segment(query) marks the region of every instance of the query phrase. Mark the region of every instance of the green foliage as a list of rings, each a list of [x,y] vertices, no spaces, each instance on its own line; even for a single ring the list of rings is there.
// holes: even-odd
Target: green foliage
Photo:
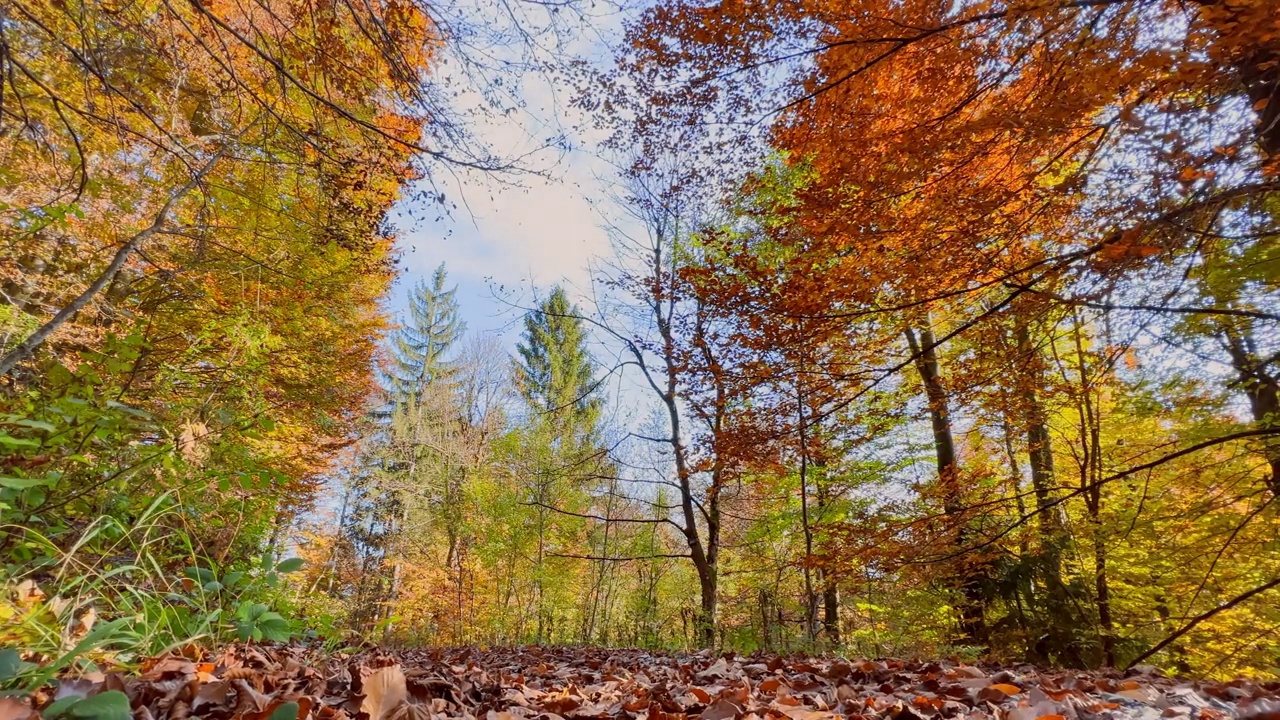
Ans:
[[[224,643],[236,639],[287,641],[294,634],[289,622],[269,606],[287,585],[283,576],[303,569],[298,557],[276,562],[270,552],[255,562],[219,567],[211,562],[171,570],[182,560],[196,557],[190,538],[174,525],[183,510],[168,493],[155,500],[129,527],[106,515],[92,522],[66,551],[48,537],[28,528],[14,532],[33,559],[7,565],[1,579],[5,595],[0,605],[0,642],[43,660],[39,663],[15,662],[16,654],[0,655],[0,681],[4,686],[31,689],[42,686],[66,670],[84,671],[100,664],[130,664],[191,643]],[[168,554],[181,548],[178,557]]]
[[[87,697],[69,697],[54,702],[42,712],[43,717],[55,720],[65,718],[69,720],[127,720],[133,716],[129,699],[122,691],[110,690]]]

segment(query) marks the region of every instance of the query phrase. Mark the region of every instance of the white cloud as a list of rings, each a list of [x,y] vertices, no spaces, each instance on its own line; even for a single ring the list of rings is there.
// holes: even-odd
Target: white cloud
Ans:
[[[412,275],[426,275],[442,260],[456,278],[477,282],[488,278],[510,287],[532,284],[544,287],[562,281],[581,287],[587,284],[589,259],[608,252],[608,239],[599,222],[599,216],[581,192],[567,182],[534,180],[522,188],[489,186],[463,192],[464,202],[450,219],[402,231],[401,246],[410,252],[405,255],[406,269]]]

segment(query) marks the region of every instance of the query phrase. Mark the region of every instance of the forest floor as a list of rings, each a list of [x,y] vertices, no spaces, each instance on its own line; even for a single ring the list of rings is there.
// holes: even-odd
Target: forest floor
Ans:
[[[296,645],[241,645],[195,659],[174,655],[154,659],[133,677],[109,673],[64,681],[29,698],[0,698],[0,720],[32,720],[43,717],[173,720],[195,717],[217,720],[446,720],[693,720],[827,720],[835,717],[871,720],[1161,720],[1230,720],[1280,720],[1280,683],[1212,682],[1167,678],[1152,670],[1088,672],[945,662],[863,661],[794,657],[656,653],[629,649],[531,647],[488,649],[468,648],[326,654],[315,648]]]

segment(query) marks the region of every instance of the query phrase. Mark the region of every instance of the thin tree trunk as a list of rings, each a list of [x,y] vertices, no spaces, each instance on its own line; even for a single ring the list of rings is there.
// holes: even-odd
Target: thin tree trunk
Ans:
[[[1014,499],[1019,518],[1027,518],[1027,507],[1022,494],[1022,473],[1014,447],[1014,436],[1013,429],[1006,413],[1002,421],[1001,427],[1004,447],[1009,468],[1010,489]],[[1025,556],[1029,549],[1026,535],[1019,533],[1019,546],[1020,554]]]
[[[839,613],[839,604],[840,604],[838,587],[834,579],[829,572],[823,571],[821,575],[823,587],[823,601],[824,615],[823,619],[824,633],[832,648],[838,647],[841,642],[841,633]]]
[[[1109,589],[1106,540],[1101,512],[1103,477],[1102,471],[1100,418],[1092,400],[1093,387],[1089,380],[1088,361],[1084,349],[1079,316],[1074,318],[1073,334],[1078,366],[1081,399],[1079,405],[1082,439],[1082,463],[1081,482],[1086,489],[1084,496],[1086,508],[1093,531],[1093,553],[1095,580],[1095,601],[1099,624],[1099,641],[1104,666],[1115,666],[1115,636]]]
[[[944,513],[953,527],[955,547],[962,552],[965,548],[968,536],[963,515],[963,497],[959,484],[959,472],[955,443],[950,419],[947,394],[940,375],[935,339],[926,317],[924,326],[918,332],[909,327],[905,332],[928,402]],[[977,645],[985,645],[988,636],[985,618],[985,594],[982,588],[982,574],[962,556],[957,581],[964,599],[961,609],[961,628],[965,641]]]
[[[1046,412],[1040,399],[1039,394],[1044,385],[1043,374],[1040,370],[1040,359],[1025,322],[1018,322],[1015,333],[1019,361],[1024,365],[1028,387],[1022,388],[1027,401],[1027,449],[1033,490],[1036,496],[1039,527],[1047,550],[1053,552],[1054,570],[1056,576],[1060,578],[1058,554],[1054,549],[1059,540],[1061,525],[1052,491],[1054,476],[1053,456]]]
[[[803,577],[806,601],[805,624],[805,632],[811,642],[817,639],[817,612],[819,599],[815,589],[812,574],[813,550],[813,533],[809,511],[807,427],[803,393],[798,379],[796,385],[800,463],[799,472],[802,523],[804,546]]]
[[[1264,36],[1247,45],[1243,44],[1228,56],[1219,58],[1231,67],[1257,113],[1256,136],[1258,147],[1271,158],[1280,155],[1280,41],[1273,34]],[[1217,13],[1200,15],[1209,19],[1208,25],[1217,35],[1230,38],[1249,37],[1239,31],[1239,27],[1251,21],[1242,10],[1248,6],[1214,0],[1196,0],[1198,5],[1215,7]]]

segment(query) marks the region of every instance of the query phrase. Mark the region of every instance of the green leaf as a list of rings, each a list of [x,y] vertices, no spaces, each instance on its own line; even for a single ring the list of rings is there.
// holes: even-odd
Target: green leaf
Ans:
[[[73,696],[60,699],[52,703],[42,711],[42,716],[47,720],[55,720],[64,716],[69,708],[82,700],[83,698]]]
[[[43,430],[49,432],[54,432],[57,428],[52,424],[45,421],[24,418],[18,420],[12,421],[12,424],[20,426]]]
[[[122,691],[112,690],[91,696],[77,702],[66,711],[65,716],[70,719],[81,720],[131,720],[131,711],[129,699]]]
[[[288,621],[277,613],[268,611],[257,620],[257,627],[264,639],[277,642],[283,642],[288,640],[292,634]]]
[[[257,620],[269,611],[269,607],[261,603],[246,603],[241,605],[237,612],[237,616],[243,619],[251,622]]]
[[[40,443],[35,440],[23,438],[16,438],[6,433],[0,432],[0,445],[13,448],[20,447],[25,447],[36,448],[40,447]]]
[[[10,648],[6,648],[0,651],[0,682],[11,680],[16,676],[22,663],[20,655],[16,649]]]
[[[295,557],[284,560],[276,566],[276,570],[281,573],[289,573],[298,571],[304,566],[305,560],[301,558]]]
[[[51,484],[51,479],[46,477],[30,478],[23,478],[8,476],[0,476],[0,487],[23,490],[35,487],[45,486]]]
[[[275,709],[270,716],[270,720],[297,720],[300,712],[300,707],[298,703],[294,702],[288,702],[282,704]]]
[[[184,572],[186,576],[203,584],[216,581],[216,577],[212,570],[207,568],[195,567],[187,567]]]
[[[153,416],[146,412],[114,400],[107,400],[106,407],[124,412],[139,418],[150,420]]]

